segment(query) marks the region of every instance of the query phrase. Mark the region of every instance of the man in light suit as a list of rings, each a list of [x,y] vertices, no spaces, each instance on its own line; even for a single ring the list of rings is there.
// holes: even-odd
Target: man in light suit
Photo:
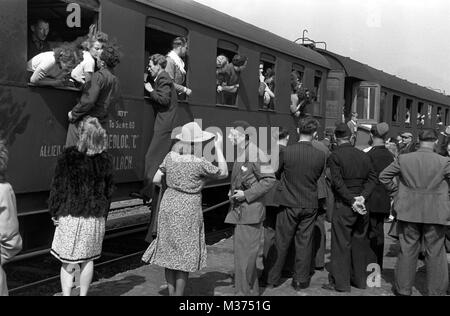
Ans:
[[[238,154],[238,158],[234,165],[231,178],[231,188],[230,193],[231,203],[231,207],[225,221],[226,223],[235,225],[234,236],[235,280],[235,290],[237,295],[242,295],[247,296],[252,295],[256,296],[259,295],[259,288],[256,263],[260,247],[263,230],[262,224],[265,218],[265,207],[264,203],[265,195],[271,189],[275,182],[275,176],[267,158],[263,152],[251,140],[251,127],[248,122],[241,121],[233,123],[233,128],[230,132],[229,138],[233,144],[237,145]]]
[[[379,178],[381,183],[395,195],[394,208],[397,214],[399,238],[401,250],[399,254],[395,277],[395,290],[397,295],[408,296],[412,294],[417,265],[418,256],[421,249],[422,239],[426,253],[426,262],[428,295],[445,295],[448,285],[448,266],[445,248],[445,236],[447,227],[450,223],[450,210],[447,179],[450,179],[450,160],[435,153],[434,149],[438,139],[437,131],[430,129],[424,129],[419,132],[420,148],[417,152],[402,155],[381,173]],[[392,180],[397,177],[399,178],[398,185]]]

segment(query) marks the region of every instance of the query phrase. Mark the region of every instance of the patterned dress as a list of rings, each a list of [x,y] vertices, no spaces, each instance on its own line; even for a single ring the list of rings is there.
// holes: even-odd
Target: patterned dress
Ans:
[[[201,192],[207,177],[214,177],[220,174],[220,169],[203,158],[199,158],[191,155],[180,155],[171,151],[166,157],[159,169],[166,175],[168,188],[162,197],[158,220],[158,232],[157,237],[150,246],[142,258],[144,262],[160,266],[169,269],[187,272],[195,272],[206,267],[207,256],[202,207],[202,197]]]

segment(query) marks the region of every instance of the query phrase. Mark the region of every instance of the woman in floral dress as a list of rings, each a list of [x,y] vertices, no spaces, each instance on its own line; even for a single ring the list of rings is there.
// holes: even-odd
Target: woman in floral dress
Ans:
[[[202,197],[201,192],[206,180],[212,178],[228,178],[228,168],[222,151],[223,139],[221,135],[217,135],[214,145],[218,163],[218,168],[202,155],[203,149],[203,143],[212,139],[214,135],[207,132],[203,132],[197,123],[189,123],[183,127],[182,132],[177,138],[181,144],[179,152],[172,151],[167,155],[154,178],[154,183],[160,183],[163,176],[166,176],[167,188],[161,201],[158,220],[158,232],[157,237],[144,254],[143,261],[152,264],[164,267],[169,292],[170,296],[183,296],[189,273],[198,271],[206,267],[207,254],[205,240],[205,236],[202,207]]]

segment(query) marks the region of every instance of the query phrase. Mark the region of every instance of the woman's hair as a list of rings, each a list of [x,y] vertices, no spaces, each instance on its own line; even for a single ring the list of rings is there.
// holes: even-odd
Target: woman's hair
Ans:
[[[100,56],[100,59],[105,63],[108,68],[115,68],[120,62],[122,55],[117,45],[107,43],[103,48],[103,50]]]
[[[80,126],[80,139],[77,145],[79,151],[91,155],[99,154],[103,152],[107,149],[107,135],[105,130],[101,125],[98,119],[93,117],[86,117],[82,122]]]
[[[187,41],[185,37],[178,37],[173,40],[172,46],[174,49],[179,47],[183,47],[187,45]]]
[[[8,161],[8,151],[6,147],[5,141],[1,140],[0,141],[0,182],[4,177],[7,169]]]
[[[82,51],[75,45],[72,45],[66,44],[64,45],[54,49],[54,56],[57,63],[61,63],[62,62],[69,65],[70,68],[75,68],[75,66],[79,64],[82,61],[83,57]]]
[[[156,65],[160,65],[163,69],[165,69],[167,65],[167,61],[166,57],[160,54],[153,54],[149,59],[149,61],[153,61],[152,62],[156,67]]]

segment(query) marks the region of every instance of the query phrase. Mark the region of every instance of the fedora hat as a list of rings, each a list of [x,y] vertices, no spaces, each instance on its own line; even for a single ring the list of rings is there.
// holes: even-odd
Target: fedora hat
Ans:
[[[177,139],[183,142],[191,143],[195,143],[204,142],[210,140],[215,137],[215,135],[211,133],[202,130],[198,123],[194,122],[189,122],[191,123],[185,124],[182,128],[181,133],[176,136],[176,140]]]

